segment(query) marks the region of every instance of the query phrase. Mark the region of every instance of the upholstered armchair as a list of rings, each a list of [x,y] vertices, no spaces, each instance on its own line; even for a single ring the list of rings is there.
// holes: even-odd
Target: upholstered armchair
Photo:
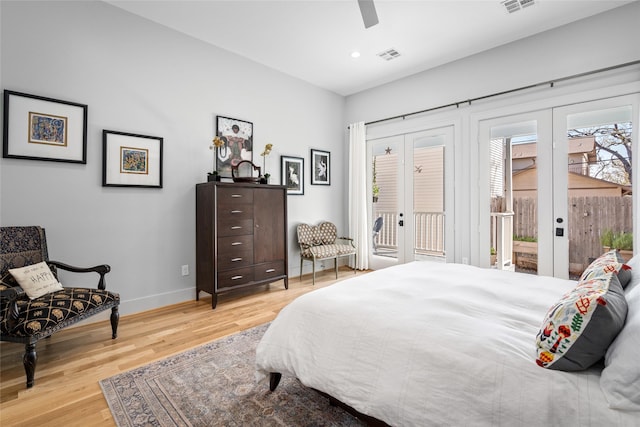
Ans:
[[[27,388],[33,387],[37,359],[36,344],[39,340],[45,338],[62,329],[105,310],[111,309],[110,317],[112,333],[112,338],[116,338],[119,318],[118,309],[120,298],[118,294],[105,290],[105,275],[111,270],[107,264],[88,268],[75,267],[48,259],[45,229],[35,226],[27,227],[0,227],[0,340],[25,344],[25,352],[23,357]],[[95,273],[99,276],[97,288],[83,287],[62,287],[57,278],[57,268],[76,273]]]
[[[302,277],[303,261],[307,260],[312,262],[313,282],[315,286],[315,269],[316,261],[331,259],[335,259],[335,270],[336,280],[338,277],[338,258],[345,257],[354,256],[354,266],[356,259],[356,248],[352,238],[346,237],[337,237],[337,227],[333,223],[324,221],[316,226],[302,223],[297,226],[297,235],[300,248],[300,277]]]

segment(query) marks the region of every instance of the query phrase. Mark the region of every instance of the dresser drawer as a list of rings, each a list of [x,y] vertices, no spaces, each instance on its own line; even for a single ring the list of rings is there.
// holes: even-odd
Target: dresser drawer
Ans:
[[[242,268],[223,271],[218,271],[217,280],[217,289],[231,288],[232,287],[238,286],[252,282],[254,278],[254,267],[245,267],[247,268]]]
[[[218,226],[217,228],[218,236],[223,237],[230,236],[249,235],[253,234],[253,219],[218,218]]]
[[[218,271],[248,266],[253,264],[253,248],[247,248],[249,249],[241,250],[236,249],[229,251],[218,251],[217,262]]]
[[[255,280],[260,281],[267,280],[271,278],[278,277],[285,275],[285,265],[284,261],[276,261],[255,265]]]
[[[254,240],[253,235],[239,235],[237,236],[219,237],[217,240],[217,248],[218,254],[223,253],[236,253],[240,251],[250,250],[253,251],[253,242]]]
[[[253,218],[254,214],[253,205],[247,204],[242,204],[238,203],[234,204],[230,203],[230,204],[219,205],[217,209],[217,215],[219,219],[246,219]]]
[[[244,188],[218,187],[217,192],[217,202],[218,206],[223,205],[232,205],[240,203],[253,205],[253,188]]]

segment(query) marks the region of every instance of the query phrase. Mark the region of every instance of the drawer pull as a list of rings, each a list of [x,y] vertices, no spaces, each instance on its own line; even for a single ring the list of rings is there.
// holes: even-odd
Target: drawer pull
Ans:
[[[244,197],[240,194],[232,194],[231,197],[234,198],[239,198]]]
[[[235,262],[242,261],[243,258],[239,257],[237,258],[233,258],[232,257],[231,262]]]
[[[241,226],[232,226],[231,229],[234,230],[240,229],[243,227]]]
[[[270,273],[275,272],[275,269],[272,268],[267,270],[266,269],[266,273]]]
[[[231,280],[235,280],[242,279],[243,277],[242,275],[239,275],[231,277]]]
[[[231,246],[236,246],[241,245],[244,243],[240,242],[233,242],[232,241]]]
[[[244,211],[240,210],[232,210],[231,213],[232,214],[242,213]]]

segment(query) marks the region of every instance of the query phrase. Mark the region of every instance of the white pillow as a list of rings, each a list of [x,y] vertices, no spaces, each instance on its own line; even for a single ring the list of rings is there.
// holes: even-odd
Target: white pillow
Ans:
[[[605,365],[600,380],[600,386],[611,408],[632,411],[640,411],[640,364],[638,360],[640,353],[640,285],[640,265],[637,259],[632,268],[632,279],[625,292],[628,306],[628,311],[625,325],[619,334],[609,347],[605,355]]]
[[[41,262],[36,264],[14,269],[8,269],[11,274],[22,288],[30,299],[34,299],[51,292],[63,290],[62,286],[57,280],[45,262]]]

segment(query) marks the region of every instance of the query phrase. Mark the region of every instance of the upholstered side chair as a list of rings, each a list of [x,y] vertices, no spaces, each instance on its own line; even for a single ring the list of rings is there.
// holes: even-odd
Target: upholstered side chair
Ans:
[[[37,359],[36,344],[39,340],[45,338],[62,329],[105,310],[111,309],[110,319],[113,339],[117,338],[117,330],[119,319],[118,307],[121,299],[118,294],[107,291],[105,287],[105,276],[110,270],[110,265],[100,265],[88,268],[75,267],[55,261],[49,260],[45,233],[43,228],[35,226],[25,227],[0,227],[0,340],[25,344],[25,350],[23,358],[27,388],[33,387]],[[57,268],[76,273],[97,273],[99,277],[97,287],[65,287],[31,299],[9,270],[34,265],[45,261],[57,282]]]
[[[356,263],[356,248],[353,239],[348,237],[337,237],[337,228],[333,223],[325,221],[317,225],[311,225],[303,223],[297,226],[297,235],[300,248],[300,276],[302,279],[303,264],[304,260],[312,261],[313,278],[312,282],[315,286],[315,273],[316,261],[330,259],[334,259],[336,280],[338,277],[338,258],[345,257],[354,256],[354,266]]]

